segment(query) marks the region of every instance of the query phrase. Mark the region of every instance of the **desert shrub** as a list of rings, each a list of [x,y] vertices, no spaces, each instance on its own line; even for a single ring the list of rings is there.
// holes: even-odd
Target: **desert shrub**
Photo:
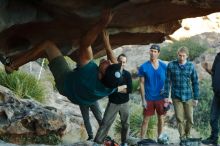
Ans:
[[[1,70],[0,73],[0,85],[4,86],[8,88],[14,92],[17,95],[22,98],[32,98],[40,102],[43,102],[44,93],[44,89],[40,82],[32,75],[22,72],[15,72],[9,75],[5,73],[6,72]]]
[[[54,133],[49,133],[51,134],[40,136],[36,136],[30,140],[33,140],[34,143],[41,144],[45,144],[56,145],[61,143],[61,139],[60,136],[59,136]]]
[[[191,38],[186,38],[188,39],[183,39],[178,41],[174,41],[174,42],[166,46],[161,48],[161,52],[159,57],[160,59],[168,61],[173,60],[177,58],[177,52],[180,47],[184,46],[188,48],[189,48],[189,60],[193,60],[197,57],[199,57],[202,53],[208,49],[207,45],[205,43],[201,44],[197,41],[196,40]]]
[[[143,109],[141,105],[140,104],[136,104],[131,102],[130,115],[130,135],[136,137],[140,137],[140,133],[143,117]],[[150,119],[149,123],[148,128],[146,135],[149,139],[150,138],[154,139],[156,134],[156,128],[155,130],[156,122],[156,117],[154,116]],[[121,129],[121,123],[120,119],[117,119],[115,125],[115,132],[120,133]]]
[[[210,128],[209,124],[210,116],[210,111],[211,103],[213,95],[211,84],[211,80],[210,79],[200,80],[200,98],[198,106],[194,109],[194,126],[197,131],[199,131],[202,136],[208,136],[209,133],[210,135]]]
[[[139,78],[135,78],[137,79],[132,79],[132,92],[135,92],[139,91]]]

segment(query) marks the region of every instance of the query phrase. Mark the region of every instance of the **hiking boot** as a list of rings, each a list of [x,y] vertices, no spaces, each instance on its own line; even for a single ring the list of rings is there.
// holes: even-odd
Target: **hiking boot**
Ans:
[[[217,146],[218,144],[218,140],[211,137],[208,138],[204,140],[202,140],[202,143],[207,145],[211,144]]]

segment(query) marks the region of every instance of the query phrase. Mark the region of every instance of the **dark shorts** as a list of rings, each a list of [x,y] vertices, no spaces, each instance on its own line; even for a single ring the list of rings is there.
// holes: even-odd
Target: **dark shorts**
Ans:
[[[146,116],[151,116],[155,114],[155,109],[158,115],[162,115],[166,114],[165,110],[164,109],[164,99],[160,99],[162,100],[154,101],[147,101],[147,108],[144,109],[143,114]]]
[[[54,77],[56,85],[56,87],[58,90],[60,94],[64,95],[64,91],[63,90],[65,78],[67,75],[71,70],[68,65],[64,57],[65,56],[59,56],[50,61],[49,66],[50,70],[52,73]]]

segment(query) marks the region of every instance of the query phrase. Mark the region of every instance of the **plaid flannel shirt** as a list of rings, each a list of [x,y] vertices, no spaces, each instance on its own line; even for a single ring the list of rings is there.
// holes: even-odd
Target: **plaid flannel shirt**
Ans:
[[[173,60],[175,61],[170,62],[167,67],[165,84],[164,89],[164,97],[167,98],[169,97],[169,92],[171,87],[171,98],[177,98],[181,100],[182,101],[186,101],[193,98],[193,99],[198,100],[199,92],[199,85],[197,73],[193,64],[192,63],[192,62],[187,61],[182,68],[179,64],[177,60]]]

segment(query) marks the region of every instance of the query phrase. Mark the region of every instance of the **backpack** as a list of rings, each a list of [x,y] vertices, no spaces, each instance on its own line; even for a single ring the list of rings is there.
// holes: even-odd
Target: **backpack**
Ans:
[[[137,142],[137,146],[149,146],[153,144],[157,144],[158,143],[154,140],[150,139],[143,139]]]
[[[118,143],[113,140],[115,139],[113,139],[109,136],[107,136],[104,141],[104,146],[119,146],[119,144]]]

